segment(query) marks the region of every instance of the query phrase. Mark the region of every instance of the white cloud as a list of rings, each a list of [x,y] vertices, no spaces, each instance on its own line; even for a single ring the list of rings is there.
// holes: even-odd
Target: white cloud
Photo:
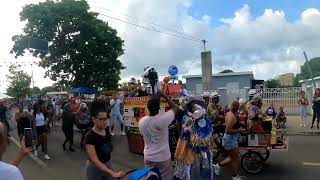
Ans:
[[[188,13],[189,8],[192,7],[192,0],[167,0],[157,1],[135,0],[89,0],[92,10],[153,29],[168,32],[168,30],[124,15],[125,14],[166,26],[202,39],[208,40],[208,49],[212,50],[213,66],[213,72],[217,72],[227,68],[237,71],[254,71],[257,78],[268,79],[280,73],[293,72],[298,72],[300,66],[304,61],[302,51],[306,51],[310,57],[320,56],[320,49],[318,45],[320,41],[320,10],[312,8],[304,10],[298,19],[293,22],[287,21],[285,12],[281,10],[265,9],[264,13],[256,17],[251,16],[249,5],[245,5],[235,12],[233,17],[225,17],[221,19],[221,25],[213,27],[209,24],[213,17],[203,13],[198,20]],[[125,42],[125,54],[119,58],[127,68],[123,70],[121,75],[124,79],[132,76],[139,77],[145,65],[155,66],[161,75],[165,75],[169,66],[173,64],[178,65],[181,74],[196,74],[201,73],[200,58],[200,53],[203,49],[200,42],[196,42],[174,37],[140,28],[101,16],[98,17],[107,21],[112,27],[116,29]],[[19,22],[19,14],[22,4],[36,1],[26,0],[13,0],[0,7],[1,25],[5,24],[6,28],[0,28],[0,56],[8,58],[8,53],[12,45],[11,36],[20,32],[23,24]],[[50,81],[39,78],[36,82],[39,86],[52,83]],[[5,76],[2,71],[1,77]]]

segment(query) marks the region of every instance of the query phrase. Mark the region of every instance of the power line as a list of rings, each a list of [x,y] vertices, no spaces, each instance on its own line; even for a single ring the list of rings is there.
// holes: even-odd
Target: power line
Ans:
[[[170,33],[158,30],[154,28],[151,28],[147,27],[134,23],[120,19],[114,17],[101,13],[99,13],[99,14],[108,18],[112,19],[125,23],[138,27],[151,31],[152,31],[164,34],[177,37],[193,41],[198,42],[202,42],[201,40],[197,40],[192,38],[187,38],[189,37],[182,36],[175,34]]]
[[[202,39],[196,37],[179,31],[172,28],[167,27],[156,23],[151,21],[146,20],[144,19],[129,15],[124,13],[118,12],[118,13],[133,19],[137,19],[136,20],[151,24],[162,28],[176,33],[181,34],[188,37],[189,38],[196,39],[194,40],[202,41]],[[110,9],[100,7],[96,6],[91,6],[94,7],[108,11],[112,12],[116,12]]]

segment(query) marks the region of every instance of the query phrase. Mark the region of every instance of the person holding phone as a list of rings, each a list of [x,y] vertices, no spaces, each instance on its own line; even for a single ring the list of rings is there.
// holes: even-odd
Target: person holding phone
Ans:
[[[16,118],[17,126],[18,133],[20,140],[21,141],[24,135],[24,129],[27,128],[32,128],[32,119],[29,115],[27,111],[22,109],[22,107],[20,107],[18,113],[16,113],[15,118]]]
[[[86,163],[85,170],[86,180],[107,180],[115,178],[121,178],[126,174],[122,171],[115,171],[112,166],[111,159],[111,155],[113,148],[110,137],[106,131],[107,123],[109,119],[109,112],[111,111],[106,108],[106,102],[102,100],[95,100],[92,104],[90,109],[91,115],[92,120],[94,124],[93,128],[88,132],[85,138],[85,146],[88,158]]]
[[[240,132],[245,132],[245,128],[241,127],[240,120],[238,114],[238,112],[240,105],[238,101],[233,101],[231,105],[231,109],[230,110],[226,115],[225,119],[226,125],[225,133],[223,137],[222,144],[228,155],[228,157],[219,163],[213,165],[214,167],[215,173],[216,175],[220,175],[221,167],[223,167],[229,164],[233,165],[232,166],[232,179],[235,180],[241,180],[243,179],[239,176],[240,172],[240,164],[239,149],[238,145],[240,138]]]

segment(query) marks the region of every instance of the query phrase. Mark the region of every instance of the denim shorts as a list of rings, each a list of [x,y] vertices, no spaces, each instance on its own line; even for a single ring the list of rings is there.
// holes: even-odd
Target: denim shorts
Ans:
[[[224,134],[222,141],[222,143],[223,147],[227,150],[233,149],[238,147],[238,143],[240,142],[240,133],[236,133],[234,134]]]

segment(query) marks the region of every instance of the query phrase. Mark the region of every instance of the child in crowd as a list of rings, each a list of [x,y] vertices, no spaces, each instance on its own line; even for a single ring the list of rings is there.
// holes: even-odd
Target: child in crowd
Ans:
[[[282,128],[284,129],[285,128],[286,118],[287,120],[286,115],[284,111],[284,107],[282,105],[279,109],[279,111],[278,115],[276,119],[277,125],[277,129]]]

